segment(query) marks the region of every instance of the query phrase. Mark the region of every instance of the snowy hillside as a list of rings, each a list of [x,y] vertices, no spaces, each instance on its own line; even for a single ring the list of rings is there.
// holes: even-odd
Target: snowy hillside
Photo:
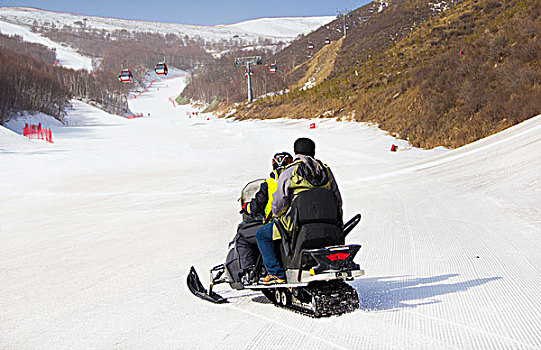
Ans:
[[[362,124],[329,120],[300,120],[236,121],[204,116],[190,116],[193,106],[175,106],[169,99],[185,86],[185,76],[161,80],[130,103],[130,109],[145,116],[132,120],[116,117],[77,101],[67,116],[68,126],[53,126],[54,145],[28,140],[7,130],[0,131],[0,239],[3,249],[0,258],[0,349],[372,349],[541,349],[541,190],[541,115],[503,132],[455,150],[417,150],[375,128]],[[206,270],[224,261],[227,246],[240,219],[237,198],[244,183],[269,173],[271,154],[283,150],[292,151],[293,140],[303,135],[315,139],[317,156],[332,167],[343,195],[345,217],[361,212],[364,219],[348,237],[348,242],[363,244],[356,259],[367,275],[351,283],[360,296],[361,308],[351,314],[325,319],[314,319],[272,306],[257,292],[237,292],[222,284],[216,291],[230,299],[230,304],[214,305],[192,296],[184,283],[190,266],[195,265],[206,284]],[[18,134],[24,119],[9,124]],[[392,143],[399,145],[399,152],[388,152]]]
[[[306,34],[335,19],[335,16],[311,17],[274,18],[263,18],[229,25],[203,26],[189,25],[109,18],[47,11],[33,8],[15,7],[0,7],[0,21],[29,26],[36,23],[40,26],[61,28],[66,25],[79,28],[82,24],[87,28],[111,31],[124,29],[129,31],[146,32],[155,32],[164,35],[169,33],[176,34],[182,37],[200,37],[208,41],[218,41],[237,37],[248,40],[256,40],[260,38],[267,38],[273,41],[282,41],[289,42],[300,34]]]
[[[0,20],[0,33],[11,36],[16,35],[21,36],[24,41],[40,44],[55,50],[56,56],[59,61],[59,65],[67,68],[76,69],[84,69],[90,71],[92,70],[92,62],[91,58],[83,56],[76,52],[73,48],[62,45],[42,36],[37,33],[33,33],[27,28],[22,26],[9,23]]]

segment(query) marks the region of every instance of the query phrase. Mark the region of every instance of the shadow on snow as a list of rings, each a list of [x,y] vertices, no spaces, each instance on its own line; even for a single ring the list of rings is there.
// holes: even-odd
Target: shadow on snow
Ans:
[[[356,290],[359,296],[360,306],[360,310],[372,311],[390,310],[408,308],[415,308],[419,306],[433,304],[441,302],[436,297],[448,294],[467,291],[471,288],[501,279],[503,277],[496,277],[476,279],[454,283],[442,283],[460,275],[456,274],[448,274],[438,276],[422,278],[412,278],[408,276],[397,276],[373,278],[363,278],[350,283]]]

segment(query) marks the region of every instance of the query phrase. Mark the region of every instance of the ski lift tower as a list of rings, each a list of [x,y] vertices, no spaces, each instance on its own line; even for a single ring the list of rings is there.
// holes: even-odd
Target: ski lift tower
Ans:
[[[235,62],[235,66],[238,67],[246,65],[247,78],[248,88],[248,102],[252,102],[253,98],[252,96],[251,77],[251,70],[250,66],[253,65],[260,65],[262,64],[262,60],[261,56],[254,56],[250,57],[244,57],[236,58]]]
[[[349,10],[347,8],[343,10],[337,10],[337,17],[338,19],[341,15],[343,19],[343,23],[344,37],[346,37],[347,33],[347,27],[346,18],[348,15],[349,14]]]

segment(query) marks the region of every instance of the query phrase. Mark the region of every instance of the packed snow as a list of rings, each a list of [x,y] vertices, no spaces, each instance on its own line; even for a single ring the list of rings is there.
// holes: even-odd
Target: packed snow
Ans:
[[[58,65],[77,70],[80,69],[84,69],[88,71],[92,71],[92,59],[77,53],[75,49],[60,44],[42,36],[38,33],[33,33],[25,27],[0,20],[0,33],[7,35],[20,35],[24,41],[40,44],[55,50],[56,56],[59,61]],[[0,14],[2,9],[0,8]]]
[[[87,28],[110,31],[120,30],[124,29],[131,32],[154,32],[164,35],[169,33],[181,36],[200,37],[208,41],[218,41],[227,40],[237,37],[251,41],[256,41],[261,38],[266,38],[276,42],[281,41],[290,42],[301,34],[306,34],[334,20],[335,16],[294,17],[278,18],[263,18],[232,24],[211,26],[191,25],[111,18],[47,11],[33,8],[17,7],[0,7],[0,20],[7,22],[23,25],[30,26],[36,23],[40,26],[61,28],[65,26],[78,27],[82,25]]]
[[[149,90],[129,102],[132,111],[142,113],[144,117],[131,120],[111,115],[76,100],[67,116],[67,126],[53,125],[54,145],[22,138],[19,119],[7,124],[13,131],[0,127],[0,239],[3,247],[0,257],[0,348],[5,349],[461,349],[535,349],[541,347],[541,123],[540,115],[505,131],[456,150],[420,150],[370,125],[328,119],[235,121],[201,113],[198,117],[192,105],[177,106],[169,101],[185,86],[186,75],[157,81]],[[206,284],[208,268],[224,262],[228,245],[240,221],[238,195],[245,182],[268,175],[271,157],[276,151],[292,151],[293,141],[302,135],[316,140],[316,155],[332,168],[343,196],[345,218],[361,212],[364,219],[348,237],[348,243],[363,244],[356,260],[367,275],[351,283],[360,296],[360,310],[337,317],[314,319],[272,306],[259,292],[231,290],[224,284],[215,289],[231,303],[217,306],[197,298],[188,291],[185,280],[189,269],[194,264]],[[391,144],[398,144],[398,152],[389,152]]]
[[[320,17],[306,17],[272,18],[260,18],[239,23],[227,25],[223,25],[224,28],[239,30],[243,31],[247,34],[256,35],[263,37],[268,36],[276,37],[293,38],[297,37],[300,34],[307,34],[336,19],[336,16],[322,16]]]

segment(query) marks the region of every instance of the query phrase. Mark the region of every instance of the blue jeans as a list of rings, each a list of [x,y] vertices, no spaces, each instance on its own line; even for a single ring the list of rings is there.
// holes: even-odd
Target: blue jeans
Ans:
[[[273,222],[264,225],[259,228],[256,233],[256,238],[258,246],[262,256],[263,262],[266,268],[269,275],[273,275],[281,278],[285,278],[285,273],[283,268],[282,268],[278,257],[274,249],[273,242]]]

